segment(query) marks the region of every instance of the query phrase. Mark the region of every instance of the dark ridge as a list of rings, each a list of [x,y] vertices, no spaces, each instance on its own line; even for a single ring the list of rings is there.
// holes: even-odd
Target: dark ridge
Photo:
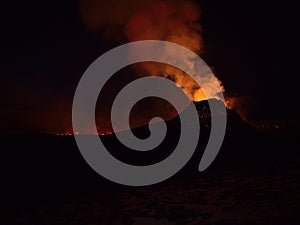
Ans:
[[[168,130],[165,138],[161,144],[153,150],[144,152],[145,151],[138,151],[132,150],[122,145],[116,137],[115,134],[101,136],[101,138],[107,148],[113,156],[124,162],[135,165],[148,165],[156,163],[168,157],[175,148],[178,142],[181,132],[179,115],[166,123]],[[197,162],[201,158],[199,154],[203,154],[206,145],[209,138],[211,126],[211,114],[209,104],[213,104],[217,110],[213,116],[218,117],[222,112],[221,108],[225,107],[222,101],[215,99],[205,100],[207,101],[194,102],[196,107],[200,124],[200,135],[198,144],[195,153],[198,157]],[[227,109],[227,128],[224,143],[231,143],[229,145],[236,145],[235,142],[244,141],[249,138],[253,139],[256,135],[256,130],[239,116],[234,110]],[[125,132],[133,132],[133,134],[139,138],[145,138],[149,137],[150,133],[148,125],[146,125],[133,129],[130,131],[122,131]],[[194,124],[190,121],[189,126],[194,126]],[[185,114],[185,111],[181,112]]]
[[[70,201],[81,197],[88,198],[95,195],[105,197],[107,192],[112,196],[117,196],[120,192],[131,188],[110,182],[97,174],[85,161],[81,155],[73,136],[43,135],[1,135],[1,156],[0,160],[1,170],[1,206],[2,212],[23,211],[40,204],[53,204],[57,205],[61,202]],[[249,168],[268,168],[268,164],[276,164],[299,158],[299,152],[293,147],[298,145],[299,135],[285,133],[285,135],[262,134],[258,132],[233,111],[227,109],[227,125],[225,139],[218,155],[213,163],[206,171],[199,173],[197,169],[207,142],[210,132],[210,113],[207,101],[195,102],[199,115],[201,130],[199,142],[193,157],[180,172],[161,185],[183,179],[188,180],[209,174],[214,171],[223,171],[227,169],[242,170]],[[153,164],[169,156],[172,152],[177,143],[180,131],[180,125],[178,117],[167,122],[168,132],[166,138],[158,148],[148,152],[128,151],[116,141],[114,134],[100,137],[113,155],[120,160],[126,162],[137,165]],[[147,125],[133,130],[138,137],[147,137],[149,131]],[[213,104],[224,104],[218,100],[212,99]]]

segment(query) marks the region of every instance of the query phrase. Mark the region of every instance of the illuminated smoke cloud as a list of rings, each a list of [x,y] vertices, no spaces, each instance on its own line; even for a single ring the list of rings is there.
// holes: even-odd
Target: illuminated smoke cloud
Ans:
[[[171,0],[158,0],[154,1],[144,0],[137,0],[127,1],[123,0],[111,1],[89,0],[81,0],[80,5],[81,13],[83,21],[87,28],[94,31],[102,31],[103,35],[111,40],[119,40],[121,35],[129,41],[150,40],[162,40],[172,42],[184,46],[199,55],[203,52],[203,47],[202,28],[200,22],[201,15],[199,6],[193,1]],[[166,77],[174,81],[179,86],[183,88],[190,98],[196,101],[204,100],[210,98],[218,98],[219,94],[219,90],[215,89],[216,85],[210,79],[205,80],[201,68],[194,68],[194,58],[188,58],[181,52],[172,52],[171,54],[181,55],[183,62],[188,62],[190,67],[190,71],[202,72],[202,83],[205,87],[209,91],[206,96],[202,93],[201,89],[188,75],[174,67],[164,64],[155,64],[151,62],[147,62],[141,63],[135,66],[139,74],[146,74],[154,76],[161,76]],[[143,54],[132,48],[130,54]]]

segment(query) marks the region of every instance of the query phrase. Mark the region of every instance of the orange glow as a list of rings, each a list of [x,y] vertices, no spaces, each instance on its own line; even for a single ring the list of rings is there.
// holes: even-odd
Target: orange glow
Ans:
[[[201,12],[199,7],[195,1],[169,0],[159,1],[161,0],[135,0],[129,1],[121,0],[116,4],[110,1],[90,0],[80,0],[80,7],[81,15],[84,23],[88,29],[103,32],[104,36],[115,40],[122,35],[126,38],[128,42],[146,40],[162,40],[178,44],[189,49],[198,55],[201,56],[204,51],[204,42],[202,34],[201,16]],[[189,57],[182,52],[174,52],[166,52],[170,55],[178,55],[182,58],[182,62],[188,65],[186,73],[172,66],[166,64],[151,62],[142,62],[133,65],[136,73],[148,76],[158,76],[167,78],[175,82],[178,87],[182,88],[192,101],[197,101],[206,100],[210,98],[215,98],[220,99],[220,94],[225,94],[225,89],[220,80],[212,78],[204,75],[212,71],[202,70],[195,65],[195,59]],[[149,115],[148,111],[159,111],[162,118],[166,120],[173,118],[180,112],[175,113],[172,109],[153,104],[149,104],[149,108],[145,107],[139,108],[138,113],[134,115],[133,127],[137,127],[148,123]],[[97,132],[102,135],[111,133],[113,131],[109,121],[111,117],[105,115],[97,119]],[[238,102],[233,99],[226,99],[225,105],[229,108],[236,108]],[[191,74],[204,73],[200,80],[194,81],[187,73]],[[129,49],[128,54],[144,54],[137,49]],[[221,93],[218,86],[221,86]],[[201,84],[200,88],[197,83]]]
[[[205,100],[207,99],[205,95],[201,89],[199,89],[195,91],[193,95],[193,101],[197,101],[195,102]]]

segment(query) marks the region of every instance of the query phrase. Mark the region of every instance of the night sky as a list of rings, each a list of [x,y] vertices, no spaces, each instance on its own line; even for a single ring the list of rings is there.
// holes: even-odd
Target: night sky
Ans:
[[[99,56],[110,49],[126,42],[125,38],[121,35],[114,38],[104,38],[101,32],[91,32],[84,26],[80,17],[78,2],[69,0],[61,1],[53,0],[31,2],[23,1],[1,4],[1,46],[0,119],[1,123],[0,132],[59,132],[65,129],[70,122],[72,98],[79,79],[87,67]],[[207,63],[215,68],[217,76],[223,81],[227,95],[238,96],[247,99],[245,107],[250,120],[258,119],[263,120],[273,119],[280,120],[292,120],[297,118],[298,110],[287,104],[296,103],[296,87],[295,76],[292,72],[291,57],[288,51],[291,42],[288,27],[290,28],[292,17],[288,12],[287,1],[226,1],[204,0],[198,1],[201,7],[202,15],[201,23],[204,29],[205,51],[203,57]],[[41,126],[44,122],[48,126]]]

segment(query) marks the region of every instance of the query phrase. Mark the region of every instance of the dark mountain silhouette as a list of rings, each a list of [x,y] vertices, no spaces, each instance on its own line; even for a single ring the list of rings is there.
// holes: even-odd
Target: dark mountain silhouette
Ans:
[[[104,213],[103,221],[108,219],[108,215],[114,215],[114,209],[117,216],[120,210],[128,216],[132,216],[129,210],[134,203],[129,202],[123,203],[132,199],[139,199],[144,208],[139,205],[132,209],[140,215],[148,215],[156,205],[176,211],[172,212],[167,211],[157,217],[176,221],[177,211],[182,214],[181,218],[197,220],[200,214],[194,212],[189,206],[203,206],[212,217],[206,221],[205,215],[201,216],[205,224],[224,219],[222,213],[217,216],[212,199],[216,198],[217,204],[224,205],[224,213],[230,205],[241,215],[241,221],[248,221],[248,216],[256,221],[266,217],[267,222],[269,217],[259,214],[262,208],[266,211],[272,209],[275,214],[282,213],[282,208],[273,209],[274,204],[280,206],[284,200],[285,216],[292,212],[289,218],[293,218],[296,214],[294,198],[289,198],[289,193],[299,199],[299,190],[295,183],[298,178],[299,168],[299,153],[297,147],[300,133],[262,133],[253,128],[234,111],[227,109],[227,123],[226,132],[223,144],[214,162],[203,172],[198,172],[198,166],[209,137],[211,116],[207,101],[194,102],[198,112],[201,129],[199,142],[195,152],[188,164],[178,173],[166,181],[149,187],[136,188],[119,185],[106,180],[90,168],[81,155],[73,136],[37,135],[0,135],[1,141],[1,212],[9,219],[3,224],[34,224],[40,212],[32,209],[53,210],[60,207],[69,210],[81,211],[80,206],[84,201],[92,201],[100,207],[98,213]],[[176,117],[166,122],[168,129],[166,136],[161,145],[151,151],[141,152],[131,150],[123,146],[116,138],[115,134],[100,136],[107,149],[119,160],[135,165],[148,165],[162,160],[172,153],[177,143],[180,132],[180,118]],[[137,137],[146,138],[150,133],[147,125],[131,130]],[[48,214],[42,218],[51,222],[45,224],[58,224],[59,218]],[[144,198],[151,195],[160,197],[154,202],[150,200],[145,202]],[[213,99],[210,103],[222,106],[223,102]],[[176,202],[181,202],[180,211],[176,207]],[[89,211],[93,210],[89,202],[86,207]],[[28,215],[29,219],[23,218],[17,215]],[[250,206],[254,214],[248,215]],[[21,222],[12,222],[19,218]],[[199,198],[207,195],[207,199]],[[262,204],[261,199],[267,204]],[[251,205],[247,203],[252,200]]]
[[[156,148],[150,151],[137,151],[129,149],[119,142],[115,134],[108,135],[101,137],[101,138],[105,145],[110,151],[112,155],[124,162],[135,165],[149,165],[160,161],[167,157],[175,148],[179,139],[180,133],[181,132],[179,115],[166,122],[168,130],[164,141]],[[224,145],[228,147],[232,146],[235,150],[239,144],[243,145],[243,155],[245,155],[245,145],[250,139],[252,141],[257,135],[257,131],[248,123],[241,118],[234,110],[227,109],[227,122],[226,135],[224,141]],[[209,103],[206,99],[206,101],[194,102],[198,113],[200,125],[200,131],[201,129],[199,140],[194,158],[199,161],[206,146],[210,134],[211,126],[211,115]],[[148,125],[145,125],[140,127],[132,129],[133,134],[141,139],[149,137],[150,133]],[[210,104],[214,104],[216,109],[223,107],[225,107],[222,101],[215,99],[210,99]],[[247,151],[251,150],[250,142],[246,145]],[[215,117],[219,117],[222,112],[217,110]],[[191,121],[188,126],[195,126]],[[235,153],[231,150],[230,155]],[[131,131],[122,131],[126,133]],[[181,112],[185,114],[185,111]],[[194,162],[193,166],[196,166]]]

